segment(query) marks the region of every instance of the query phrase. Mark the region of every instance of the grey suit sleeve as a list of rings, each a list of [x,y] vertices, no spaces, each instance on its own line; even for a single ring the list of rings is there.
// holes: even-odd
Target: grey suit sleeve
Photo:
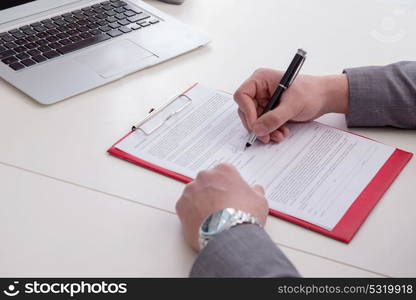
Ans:
[[[203,249],[197,258],[192,268],[190,275],[192,277],[299,277],[298,272],[282,252],[271,240],[267,233],[257,225],[243,224],[230,229],[219,234]]]
[[[349,85],[349,112],[346,116],[348,126],[352,127],[357,126],[392,126],[402,128],[416,128],[416,62],[401,62],[380,67],[366,67],[347,69],[343,71],[347,74]]]

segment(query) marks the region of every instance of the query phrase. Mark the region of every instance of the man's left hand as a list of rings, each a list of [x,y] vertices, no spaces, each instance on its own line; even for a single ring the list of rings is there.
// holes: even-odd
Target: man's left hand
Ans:
[[[219,210],[226,208],[232,208],[244,211],[257,218],[258,222],[263,226],[265,225],[268,212],[268,205],[264,195],[264,189],[258,185],[251,187],[245,182],[238,172],[233,166],[226,164],[221,164],[210,170],[201,171],[193,182],[187,184],[182,195],[176,205],[176,211],[182,223],[184,234],[187,241],[195,250],[199,251],[198,236],[199,227],[206,217]]]

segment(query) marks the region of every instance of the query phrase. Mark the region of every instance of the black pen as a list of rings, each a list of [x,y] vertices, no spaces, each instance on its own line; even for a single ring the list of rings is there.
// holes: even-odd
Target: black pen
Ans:
[[[291,63],[282,78],[273,95],[267,105],[263,110],[262,115],[273,109],[279,105],[281,97],[286,89],[288,89],[295,79],[301,68],[306,58],[307,52],[299,48]],[[250,136],[248,141],[245,146],[245,150],[249,147],[255,142],[257,137],[253,131]]]

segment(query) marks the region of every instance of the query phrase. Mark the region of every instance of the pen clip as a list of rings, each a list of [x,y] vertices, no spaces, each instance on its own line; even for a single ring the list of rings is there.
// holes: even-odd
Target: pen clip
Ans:
[[[302,56],[302,60],[297,69],[296,72],[289,83],[287,87],[287,88],[291,86],[292,82],[293,83],[297,76],[305,61],[306,57],[304,56]]]

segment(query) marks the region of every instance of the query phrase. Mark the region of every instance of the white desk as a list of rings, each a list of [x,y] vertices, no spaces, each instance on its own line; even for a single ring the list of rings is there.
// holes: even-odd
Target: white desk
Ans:
[[[312,74],[339,73],[345,67],[387,63],[405,59],[412,60],[415,28],[410,25],[416,14],[416,6],[407,1],[395,6],[381,0],[375,4],[356,0],[347,2],[294,0],[281,1],[271,0],[186,0],[183,6],[173,6],[153,1],[148,2],[209,34],[213,40],[211,45],[147,70],[139,72],[105,86],[49,107],[40,106],[4,81],[0,81],[0,187],[0,237],[3,242],[0,248],[0,276],[186,276],[194,257],[181,238],[179,222],[173,212],[175,203],[183,188],[183,184],[107,155],[105,150],[128,130],[132,123],[146,115],[148,110],[197,81],[212,87],[233,92],[257,67],[285,68],[294,50],[301,46],[310,54],[303,72]],[[414,221],[416,206],[414,194],[416,163],[414,158],[379,203],[351,243],[346,245],[270,216],[266,230],[305,276],[416,276]],[[416,132],[391,129],[361,129],[355,131],[385,143],[416,153]],[[405,35],[397,42],[387,43],[373,37],[375,30],[395,33],[383,21],[391,17],[397,21],[397,30],[404,29]],[[334,114],[323,117],[321,121],[345,129],[344,116]],[[288,26],[290,20],[295,20],[293,26]]]

